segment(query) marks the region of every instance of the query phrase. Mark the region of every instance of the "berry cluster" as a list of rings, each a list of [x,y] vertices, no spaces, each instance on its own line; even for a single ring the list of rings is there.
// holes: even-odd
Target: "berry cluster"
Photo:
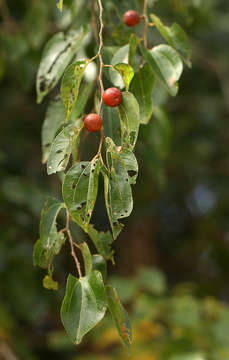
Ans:
[[[105,90],[102,97],[103,102],[108,106],[113,107],[119,106],[122,101],[122,94],[120,90],[114,87]],[[100,130],[102,126],[102,120],[101,116],[97,114],[92,113],[87,115],[84,118],[84,126],[87,131],[92,132],[96,132]],[[128,27],[132,27],[138,25],[140,21],[140,15],[134,10],[129,10],[124,14],[123,18],[124,22]]]

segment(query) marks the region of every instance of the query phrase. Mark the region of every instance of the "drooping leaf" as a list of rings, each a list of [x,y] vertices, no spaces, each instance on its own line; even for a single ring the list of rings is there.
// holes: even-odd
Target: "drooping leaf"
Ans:
[[[125,147],[130,148],[128,149],[133,150],[135,146],[137,140],[140,123],[140,116],[139,105],[136,99],[132,93],[128,92],[123,92],[122,95],[123,95],[122,102],[118,107],[119,114],[121,127],[122,146]]]
[[[129,89],[130,84],[134,76],[134,72],[132,67],[129,65],[124,63],[120,63],[115,65],[114,66],[114,67],[120,74],[121,75],[125,85],[126,91],[130,90]]]
[[[63,198],[68,209],[68,210],[75,221],[87,232],[87,228],[93,211],[97,195],[98,187],[98,181],[100,169],[100,160],[97,158],[89,162],[84,162],[76,163],[67,173],[64,180],[63,187]]]
[[[87,66],[87,63],[84,61],[78,61],[68,66],[64,73],[63,78],[61,83],[61,87],[60,91],[63,103],[65,107],[66,111],[66,121],[67,121],[74,107],[78,97],[79,89],[82,78],[84,73]]]
[[[46,113],[44,122],[42,128],[42,163],[46,163],[48,159],[50,153],[52,142],[55,136],[57,131],[61,126],[64,122],[65,118],[65,110],[62,102],[60,98],[56,100],[52,100],[49,105]]]
[[[129,350],[132,342],[132,331],[130,321],[128,315],[126,311],[122,305],[116,291],[112,286],[108,285],[107,287],[106,285],[106,290],[108,303],[108,307],[109,309],[116,326],[118,332],[123,342],[127,347]]]
[[[121,145],[121,130],[118,109],[114,107],[114,108],[106,106],[104,106],[103,109],[103,122],[104,136],[112,138],[116,145]]]
[[[129,65],[133,67],[134,63],[134,57],[138,46],[141,41],[141,39],[134,34],[132,33],[130,37],[129,44],[129,48],[128,61]]]
[[[46,275],[43,279],[43,284],[44,288],[48,289],[49,290],[58,290],[58,282],[54,281],[51,274]]]
[[[110,138],[106,138],[107,156],[107,160],[108,172],[103,171],[104,181],[104,188],[105,202],[108,215],[114,238],[116,238],[121,230],[121,226],[118,222],[119,219],[124,218],[129,216],[132,211],[133,207],[133,200],[132,195],[131,184],[135,182],[136,174],[138,170],[137,162],[134,156],[129,149],[123,149],[120,147],[115,146],[114,142]],[[128,173],[128,171],[134,171],[134,179]]]
[[[127,44],[119,49],[114,55],[111,61],[111,65],[114,66],[118,64],[123,63],[128,64],[128,58],[129,48],[129,44]],[[115,70],[111,69],[109,71],[110,78],[113,85],[117,87],[124,88],[124,83],[120,75]]]
[[[80,119],[64,128],[56,137],[52,144],[50,154],[48,159],[47,168],[48,175],[61,171],[64,171],[68,163],[71,154],[73,143],[78,139],[83,126],[83,123]]]
[[[92,270],[92,257],[88,246],[86,242],[84,242],[80,244],[80,248],[83,256],[84,262],[85,274],[88,275]]]
[[[122,224],[117,221],[116,217],[113,216],[113,214],[112,209],[113,211],[112,204],[111,206],[113,200],[111,194],[111,186],[110,179],[106,171],[103,172],[104,182],[104,191],[105,203],[110,224],[112,230],[113,238],[116,239],[122,230],[123,226]]]
[[[63,9],[63,0],[59,0],[57,4],[57,7],[60,11],[61,13]]]
[[[64,204],[56,201],[56,200],[49,198],[46,202],[44,209],[42,211],[40,225],[40,243],[43,248],[49,250],[56,247],[57,246],[56,250],[57,249],[59,248],[59,241],[61,240],[61,236],[62,235],[57,232],[56,223],[56,219],[60,211],[64,206]]]
[[[113,241],[113,239],[111,234],[109,231],[105,232],[101,232],[97,231],[91,224],[88,227],[88,233],[89,237],[90,237],[99,253],[107,260],[112,260],[113,263],[113,250],[111,249],[111,245]]]
[[[62,75],[66,67],[69,63],[77,50],[80,46],[84,36],[87,31],[86,27],[85,29],[81,28],[80,30],[73,30],[69,31],[66,35],[61,32],[56,34],[49,40],[44,49],[38,71],[37,78],[36,89],[37,87],[37,102],[40,103],[45,95],[47,95],[54,86],[55,86]]]
[[[174,50],[171,46],[165,45],[160,45],[155,47],[150,51],[145,48],[141,43],[140,45],[140,49],[145,59],[151,67],[155,75],[161,82],[166,88],[170,95],[176,96],[178,89],[178,85],[177,83],[182,73],[183,69],[183,64],[181,59],[179,55],[176,50]]]
[[[99,254],[96,254],[92,256],[92,269],[95,270],[99,271],[102,275],[104,283],[105,282],[107,277],[107,264],[103,256]]]
[[[191,59],[191,48],[189,40],[186,34],[183,30],[179,25],[175,23],[170,27],[165,26],[157,16],[153,14],[151,14],[151,18],[153,22],[161,34],[163,36],[170,46],[174,47],[181,55],[184,60],[189,67],[191,66],[190,57]]]
[[[145,64],[135,75],[131,83],[130,88],[130,92],[133,93],[137,100],[139,104],[140,112],[140,122],[143,124],[147,124],[149,121],[152,115],[152,110],[153,102],[152,95],[154,87],[155,81],[154,74],[149,64]]]
[[[61,308],[61,320],[67,332],[71,339],[75,344],[79,344],[82,340],[83,336],[87,333],[104,317],[107,308],[105,289],[103,282],[102,275],[97,271],[93,271],[87,276],[78,279],[70,274],[68,277],[65,296]]]

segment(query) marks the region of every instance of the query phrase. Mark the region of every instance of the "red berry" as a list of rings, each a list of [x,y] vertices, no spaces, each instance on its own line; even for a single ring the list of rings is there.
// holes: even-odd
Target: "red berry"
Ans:
[[[133,10],[130,10],[126,12],[123,17],[124,21],[124,22],[128,27],[132,27],[138,25],[140,21],[140,17],[137,11]]]
[[[84,117],[84,126],[87,131],[92,132],[96,132],[100,130],[102,126],[102,118],[97,114],[91,113],[93,114],[89,114]]]
[[[122,101],[122,94],[120,90],[114,87],[113,88],[109,88],[104,91],[103,96],[103,101],[107,106],[114,107],[118,106]]]

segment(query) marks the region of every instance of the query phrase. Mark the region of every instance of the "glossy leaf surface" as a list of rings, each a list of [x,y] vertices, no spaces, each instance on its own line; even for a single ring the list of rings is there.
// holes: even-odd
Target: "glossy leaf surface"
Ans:
[[[97,271],[93,271],[87,276],[78,279],[71,275],[68,276],[66,291],[61,310],[61,316],[62,322],[69,336],[74,343],[79,344],[85,334],[89,332],[105,315],[107,305],[106,300],[105,288],[103,282],[102,275]]]
[[[133,93],[137,100],[139,105],[140,111],[140,122],[143,124],[147,124],[149,121],[152,115],[153,100],[152,97],[154,86],[155,81],[154,74],[149,64],[145,64],[135,75],[131,83],[130,88],[130,92]]]
[[[56,100],[52,100],[49,105],[46,113],[44,122],[42,128],[42,163],[46,163],[48,159],[50,152],[52,143],[59,128],[64,124],[65,116],[65,110],[62,102],[60,98]]]
[[[61,171],[65,170],[69,160],[71,153],[73,144],[77,139],[83,126],[83,122],[79,119],[78,121],[63,128],[63,129],[56,137],[52,144],[50,153],[47,165],[47,169],[48,175]]]
[[[63,78],[61,83],[61,87],[60,91],[64,106],[65,106],[66,112],[66,121],[67,121],[73,109],[78,97],[79,89],[82,78],[87,65],[87,63],[83,61],[78,61],[68,66],[64,73]]]
[[[132,93],[128,92],[124,92],[122,93],[123,97],[122,102],[119,106],[118,108],[121,127],[122,146],[130,149],[133,150],[135,146],[137,140],[140,123],[140,116],[139,105],[136,99]]]
[[[79,30],[73,30],[69,31],[66,35],[61,32],[56,34],[49,40],[44,49],[38,71],[37,78],[37,102],[40,103],[46,94],[47,95],[56,84],[62,75],[66,67],[69,63],[77,50],[80,46],[86,31],[82,28]]]
[[[81,162],[74,165],[67,173],[64,180],[63,187],[63,197],[68,210],[75,221],[86,231],[93,211],[97,195],[98,187],[98,181],[100,169],[100,159],[95,159],[91,162]]]
[[[167,42],[179,52],[188,66],[191,66],[190,57],[191,59],[191,48],[190,43],[186,34],[183,30],[179,25],[175,23],[170,27],[165,26],[157,16],[153,14],[151,14],[151,18],[153,22],[161,34]]]
[[[183,64],[181,59],[178,53],[171,46],[165,45],[160,45],[155,47],[150,51],[146,49],[143,45],[140,45],[140,49],[145,59],[151,67],[153,72],[160,82],[165,86],[167,90],[172,96],[176,96],[178,89],[178,85],[177,83],[182,73],[183,69]]]

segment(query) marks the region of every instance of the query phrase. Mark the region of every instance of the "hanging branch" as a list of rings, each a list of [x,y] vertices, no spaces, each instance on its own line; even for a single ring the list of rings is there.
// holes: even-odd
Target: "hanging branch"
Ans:
[[[71,249],[71,254],[74,259],[79,276],[81,279],[82,275],[80,265],[80,264],[77,257],[75,253],[74,246],[75,242],[74,244],[71,233],[69,228],[70,220],[70,215],[68,211],[67,210],[66,217],[66,226],[64,230],[67,233]]]

